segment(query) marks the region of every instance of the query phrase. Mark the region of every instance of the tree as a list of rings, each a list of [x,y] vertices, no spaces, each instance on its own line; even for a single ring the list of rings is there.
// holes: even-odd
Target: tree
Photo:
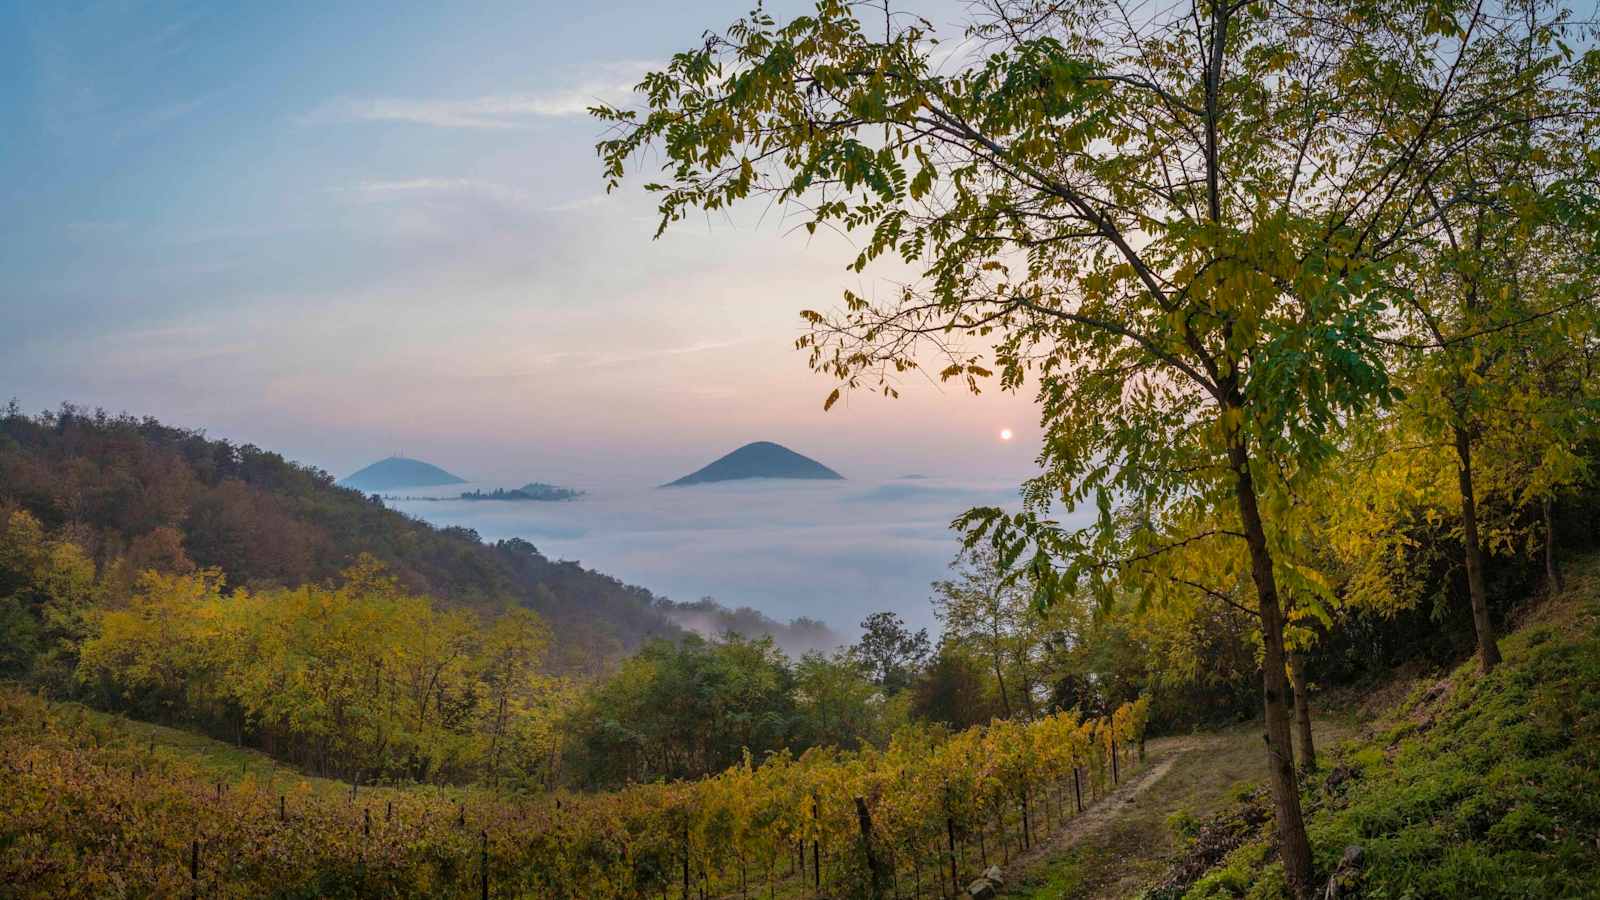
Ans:
[[[852,268],[895,254],[921,274],[879,301],[847,291],[839,313],[806,312],[811,365],[839,381],[824,407],[852,388],[898,393],[898,378],[933,353],[942,379],[960,379],[975,391],[992,373],[982,347],[991,342],[1002,388],[1038,379],[1044,429],[1043,473],[1029,485],[1022,515],[983,510],[961,520],[971,539],[997,542],[1007,565],[1029,553],[1030,576],[1045,596],[1082,578],[1113,581],[1120,561],[1158,552],[1172,512],[1221,529],[1179,540],[1240,540],[1246,551],[1264,645],[1263,702],[1281,853],[1295,894],[1310,892],[1311,867],[1289,747],[1287,664],[1276,559],[1287,540],[1272,518],[1286,502],[1280,467],[1311,468],[1331,455],[1330,426],[1393,398],[1376,337],[1393,294],[1387,267],[1427,217],[1418,204],[1434,174],[1517,118],[1482,96],[1542,86],[1493,64],[1494,50],[1522,33],[1557,34],[1561,15],[1496,17],[1466,1],[1282,4],[1200,0],[1157,11],[1112,0],[991,0],[969,30],[982,54],[935,64],[936,39],[926,21],[838,0],[819,0],[814,13],[780,24],[760,9],[642,80],[646,112],[596,107],[618,132],[598,146],[612,188],[647,147],[664,153],[660,229],[696,210],[720,210],[756,194],[796,206],[808,231],[832,227],[864,236]],[[1094,527],[1064,530],[1047,513],[1093,501],[1102,514]],[[1112,504],[1132,506],[1155,527],[1130,532],[1113,527]],[[1549,41],[1533,41],[1542,63],[1560,54]]]
[[[488,688],[484,727],[488,734],[487,765],[492,779],[498,779],[508,744],[513,740],[513,727],[520,714],[525,715],[531,700],[543,692],[544,683],[537,670],[549,641],[548,631],[538,617],[526,609],[514,608],[503,613],[488,626],[480,653],[480,681]]]
[[[840,653],[830,657],[817,652],[803,654],[794,667],[797,720],[796,735],[801,746],[835,746],[850,751],[886,741],[891,729],[886,721],[885,708],[894,702],[899,710],[905,706],[886,697],[879,683],[854,653]]]
[[[957,731],[987,723],[1000,712],[986,688],[983,663],[972,659],[964,650],[948,642],[941,642],[939,648],[911,688],[911,715],[916,719],[938,723]]]
[[[885,611],[871,614],[861,622],[862,636],[851,649],[852,654],[864,665],[872,681],[889,694],[896,694],[908,686],[930,653],[930,644],[926,629],[912,633],[897,614]]]
[[[1585,464],[1576,449],[1595,424],[1595,406],[1581,388],[1600,313],[1600,292],[1595,289],[1598,237],[1593,152],[1600,126],[1547,89],[1509,100],[1528,121],[1551,119],[1565,127],[1514,128],[1443,169],[1425,194],[1437,226],[1421,242],[1396,319],[1400,335],[1390,338],[1408,395],[1391,429],[1413,438],[1423,454],[1443,444],[1454,469],[1454,491],[1480,667],[1485,673],[1501,661],[1485,587],[1486,545],[1515,543],[1516,524],[1508,522],[1498,535],[1487,534],[1482,511],[1486,496],[1512,514],[1534,505],[1544,512],[1551,495],[1583,477]],[[1515,45],[1498,60],[1510,81],[1521,82],[1523,67],[1548,64]],[[1548,67],[1535,83],[1565,76],[1561,69]],[[1549,518],[1543,517],[1545,548],[1553,545]],[[1553,557],[1546,556],[1551,582],[1557,581]],[[1502,99],[1497,90],[1485,103]]]
[[[715,642],[692,635],[678,642],[660,640],[649,643],[591,692],[568,724],[574,735],[568,755],[577,778],[592,786],[663,777],[680,778],[699,777],[738,763],[746,749],[758,755],[788,746],[796,724],[796,696],[793,671],[769,638],[750,640],[731,633]]]
[[[77,544],[47,536],[40,522],[24,510],[7,511],[0,507],[0,622],[6,623],[6,639],[0,647],[0,671],[30,675],[60,690],[76,662],[77,646],[85,631],[84,617],[98,598],[95,566]]]
[[[986,661],[994,678],[1004,716],[1008,718],[1020,712],[1031,718],[1037,714],[1035,695],[1039,684],[1037,657],[1044,646],[1046,634],[1042,611],[1035,607],[1029,586],[1010,580],[993,547],[977,545],[957,558],[956,579],[934,583],[934,611],[943,624],[947,642],[967,648],[971,654]]]

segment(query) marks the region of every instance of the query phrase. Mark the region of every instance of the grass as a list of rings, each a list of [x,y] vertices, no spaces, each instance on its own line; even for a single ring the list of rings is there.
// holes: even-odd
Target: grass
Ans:
[[[1600,559],[1576,566],[1568,592],[1539,606],[1522,626],[1500,641],[1505,662],[1486,677],[1470,659],[1439,679],[1424,680],[1389,714],[1335,755],[1330,776],[1311,785],[1304,797],[1317,870],[1327,878],[1347,846],[1362,847],[1364,861],[1353,880],[1363,898],[1471,897],[1483,898],[1600,897],[1600,615]],[[1269,822],[1256,838],[1235,850],[1182,894],[1192,899],[1284,896],[1282,865],[1273,860]]]

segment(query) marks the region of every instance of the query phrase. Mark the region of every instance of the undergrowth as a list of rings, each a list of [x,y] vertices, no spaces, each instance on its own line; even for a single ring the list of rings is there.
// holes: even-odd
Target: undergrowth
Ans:
[[[1362,849],[1350,896],[1373,898],[1496,897],[1600,897],[1600,564],[1593,560],[1574,576],[1572,588],[1537,611],[1533,621],[1501,640],[1504,663],[1485,677],[1469,659],[1444,678],[1425,682],[1363,737],[1337,749],[1302,795],[1318,871],[1325,880],[1351,845]],[[1285,878],[1273,846],[1271,813],[1258,797],[1250,797],[1202,823],[1178,823],[1189,844],[1164,883],[1146,894],[1152,898],[1272,898],[1286,896]],[[1240,822],[1250,823],[1248,840],[1239,835]]]

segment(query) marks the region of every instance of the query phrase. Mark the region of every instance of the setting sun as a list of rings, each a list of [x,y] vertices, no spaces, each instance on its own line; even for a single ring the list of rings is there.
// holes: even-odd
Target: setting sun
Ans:
[[[1012,430],[1008,428],[1002,428],[999,433],[999,438],[1003,441],[1010,441],[1014,435]]]

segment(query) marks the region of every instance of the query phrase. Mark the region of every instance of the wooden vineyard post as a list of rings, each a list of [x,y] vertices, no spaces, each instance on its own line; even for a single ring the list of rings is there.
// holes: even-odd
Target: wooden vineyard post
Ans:
[[[200,842],[197,837],[192,843],[190,865],[192,896],[193,900],[198,900],[200,895],[199,882],[199,864]]]
[[[363,837],[370,837],[371,825],[371,821],[370,808],[363,808]]]
[[[393,804],[392,800],[387,801],[385,819],[386,822],[390,821],[392,817]]]
[[[817,794],[813,792],[813,820],[817,830],[813,842],[813,865],[814,887],[820,892],[820,801]]]
[[[862,837],[865,858],[869,880],[869,896],[874,900],[880,900],[884,895],[884,880],[880,865],[874,853],[872,842],[872,827],[869,812],[864,798],[858,795],[854,800],[858,816],[858,822]]]
[[[1120,783],[1119,772],[1117,745],[1114,737],[1111,742],[1111,757],[1113,780],[1113,784],[1116,785]]]
[[[488,840],[486,830],[481,830],[480,835],[481,846],[480,853],[480,872],[481,894],[482,900],[488,900],[489,896]]]
[[[279,815],[279,823],[286,822],[286,800],[285,795],[280,794]]]
[[[955,830],[952,817],[947,814],[946,821],[950,860],[950,867],[953,890],[957,896],[960,892],[960,888]]]
[[[1076,809],[1078,814],[1082,814],[1084,810],[1081,787],[1080,769],[1074,765],[1073,771]]]

